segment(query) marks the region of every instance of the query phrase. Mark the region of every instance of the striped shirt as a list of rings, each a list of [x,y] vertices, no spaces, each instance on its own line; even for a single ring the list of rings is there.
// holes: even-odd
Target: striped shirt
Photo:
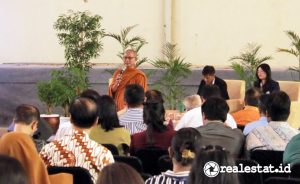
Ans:
[[[188,179],[190,171],[186,171],[175,173],[172,171],[169,170],[159,175],[154,176],[150,178],[145,181],[145,184],[186,184],[188,183]]]
[[[122,125],[129,131],[131,135],[137,133],[144,131],[147,127],[145,123],[144,125],[143,118],[143,109],[141,108],[129,108],[124,114],[120,115],[119,120],[121,125]]]

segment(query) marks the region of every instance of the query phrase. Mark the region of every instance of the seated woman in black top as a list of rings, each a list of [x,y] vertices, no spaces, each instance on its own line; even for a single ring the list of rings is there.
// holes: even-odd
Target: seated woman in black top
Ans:
[[[273,80],[272,81],[271,74],[271,69],[269,65],[264,63],[260,65],[259,65],[256,70],[256,79],[257,79],[254,83],[254,87],[261,89],[261,91],[265,94],[269,94],[273,92],[274,91],[278,91],[280,90],[279,83]]]

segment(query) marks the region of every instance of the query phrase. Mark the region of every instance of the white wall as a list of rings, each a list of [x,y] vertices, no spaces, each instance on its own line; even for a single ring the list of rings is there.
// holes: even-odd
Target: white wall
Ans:
[[[250,42],[262,44],[262,55],[271,55],[275,58],[270,63],[272,67],[285,67],[298,64],[296,59],[283,53],[275,53],[276,47],[289,47],[289,41],[283,30],[292,30],[300,34],[299,12],[300,0],[172,0],[172,16],[172,33],[165,33],[164,25],[167,19],[164,4],[171,5],[170,0],[93,0],[88,0],[88,4],[80,0],[0,0],[0,63],[64,63],[63,47],[59,45],[53,25],[58,16],[70,9],[75,10],[88,10],[103,17],[102,26],[109,32],[119,33],[120,29],[130,25],[140,24],[133,32],[134,35],[141,35],[150,43],[141,50],[141,55],[153,59],[161,56],[160,52],[166,38],[171,35],[172,40],[178,43],[182,56],[195,65],[213,64],[222,67],[227,67],[229,64],[228,60],[231,56],[236,55]],[[121,49],[117,41],[105,37],[103,41],[104,47],[101,56],[92,61],[98,63],[112,63],[121,62],[115,55]]]

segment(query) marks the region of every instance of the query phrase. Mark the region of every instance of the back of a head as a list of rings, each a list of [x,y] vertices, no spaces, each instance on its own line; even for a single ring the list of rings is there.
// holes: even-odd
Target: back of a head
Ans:
[[[262,94],[259,99],[258,107],[260,112],[261,113],[266,114],[267,110],[267,106],[269,98],[269,95],[267,94]]]
[[[206,100],[211,97],[220,97],[221,99],[221,93],[219,87],[216,85],[205,85],[203,88],[202,93],[201,95],[204,100]]]
[[[288,119],[290,112],[290,110],[291,102],[289,97],[285,92],[281,91],[276,91],[278,92],[274,92],[269,95],[269,98],[267,106],[267,113],[269,117],[270,117],[272,121],[285,121]]]
[[[80,97],[87,98],[88,98],[94,101],[94,102],[98,102],[97,101],[100,97],[99,93],[96,91],[92,89],[87,89],[83,91],[80,95]]]
[[[116,106],[114,101],[113,98],[107,95],[104,95],[100,97],[98,101],[99,107],[99,119],[98,121],[102,128],[106,130],[107,131],[113,130],[113,128],[115,128],[120,127]]]
[[[17,106],[14,118],[14,123],[19,124],[17,123],[22,123],[28,125],[34,121],[39,121],[40,119],[40,113],[38,109],[35,106],[24,104]]]
[[[212,169],[214,168],[209,168],[210,166],[204,165],[207,163],[211,161],[215,162],[220,166],[235,166],[235,162],[233,158],[228,151],[224,150],[222,147],[218,146],[213,146],[209,145],[199,150],[196,155],[197,155],[193,164],[190,175],[189,176],[189,184],[198,184],[202,183],[209,184],[216,184],[214,183],[223,184],[238,184],[239,182],[238,175],[235,173],[219,173],[214,177],[208,177],[208,176],[204,174],[208,171],[214,170]]]
[[[134,107],[142,105],[144,101],[145,95],[144,89],[139,85],[137,84],[133,84],[126,86],[126,87],[124,95],[124,98],[126,102],[129,107]]]
[[[182,166],[186,166],[191,165],[194,159],[196,151],[198,145],[200,145],[199,141],[201,137],[200,132],[193,128],[183,128],[179,130],[178,130],[174,136],[172,140],[171,147],[171,152],[172,158],[176,159],[176,163],[180,164]]]
[[[76,99],[71,103],[69,111],[71,115],[71,121],[76,127],[81,128],[91,128],[97,120],[98,116],[98,111],[96,103],[90,99],[81,97]]]
[[[161,92],[157,90],[149,90],[145,93],[146,101],[156,101],[161,103],[165,103],[164,102],[163,96]]]
[[[214,67],[210,65],[206,65],[203,69],[202,71],[202,75],[204,76],[209,75],[215,75],[215,68]]]
[[[261,94],[261,93],[258,89],[254,88],[251,88],[246,91],[244,100],[246,105],[258,107],[259,98]]]
[[[109,165],[104,167],[102,171],[100,173],[98,179],[96,183],[99,184],[118,184],[122,183],[127,184],[144,184],[144,182],[142,178],[138,172],[130,166],[124,163],[115,162],[115,163]]]
[[[14,158],[8,156],[2,155],[0,155],[0,183],[3,184],[28,184],[28,178],[23,167],[20,163],[19,161]]]
[[[202,101],[201,100],[200,96],[196,94],[197,95],[192,95],[188,96],[184,99],[184,103],[186,110],[190,110],[198,107],[201,106]]]
[[[210,97],[203,103],[202,107],[202,111],[204,115],[207,120],[220,120],[223,122],[225,122],[227,118],[227,114],[229,111],[229,107],[225,100],[221,98],[217,97]]]

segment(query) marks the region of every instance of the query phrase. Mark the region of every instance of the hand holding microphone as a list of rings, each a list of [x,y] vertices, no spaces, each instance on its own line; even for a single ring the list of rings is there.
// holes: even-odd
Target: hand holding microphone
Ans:
[[[123,66],[119,74],[117,75],[115,84],[114,85],[112,88],[113,91],[117,91],[116,90],[120,84],[122,80],[122,76],[125,71],[127,67],[128,66],[124,66],[124,68]]]

